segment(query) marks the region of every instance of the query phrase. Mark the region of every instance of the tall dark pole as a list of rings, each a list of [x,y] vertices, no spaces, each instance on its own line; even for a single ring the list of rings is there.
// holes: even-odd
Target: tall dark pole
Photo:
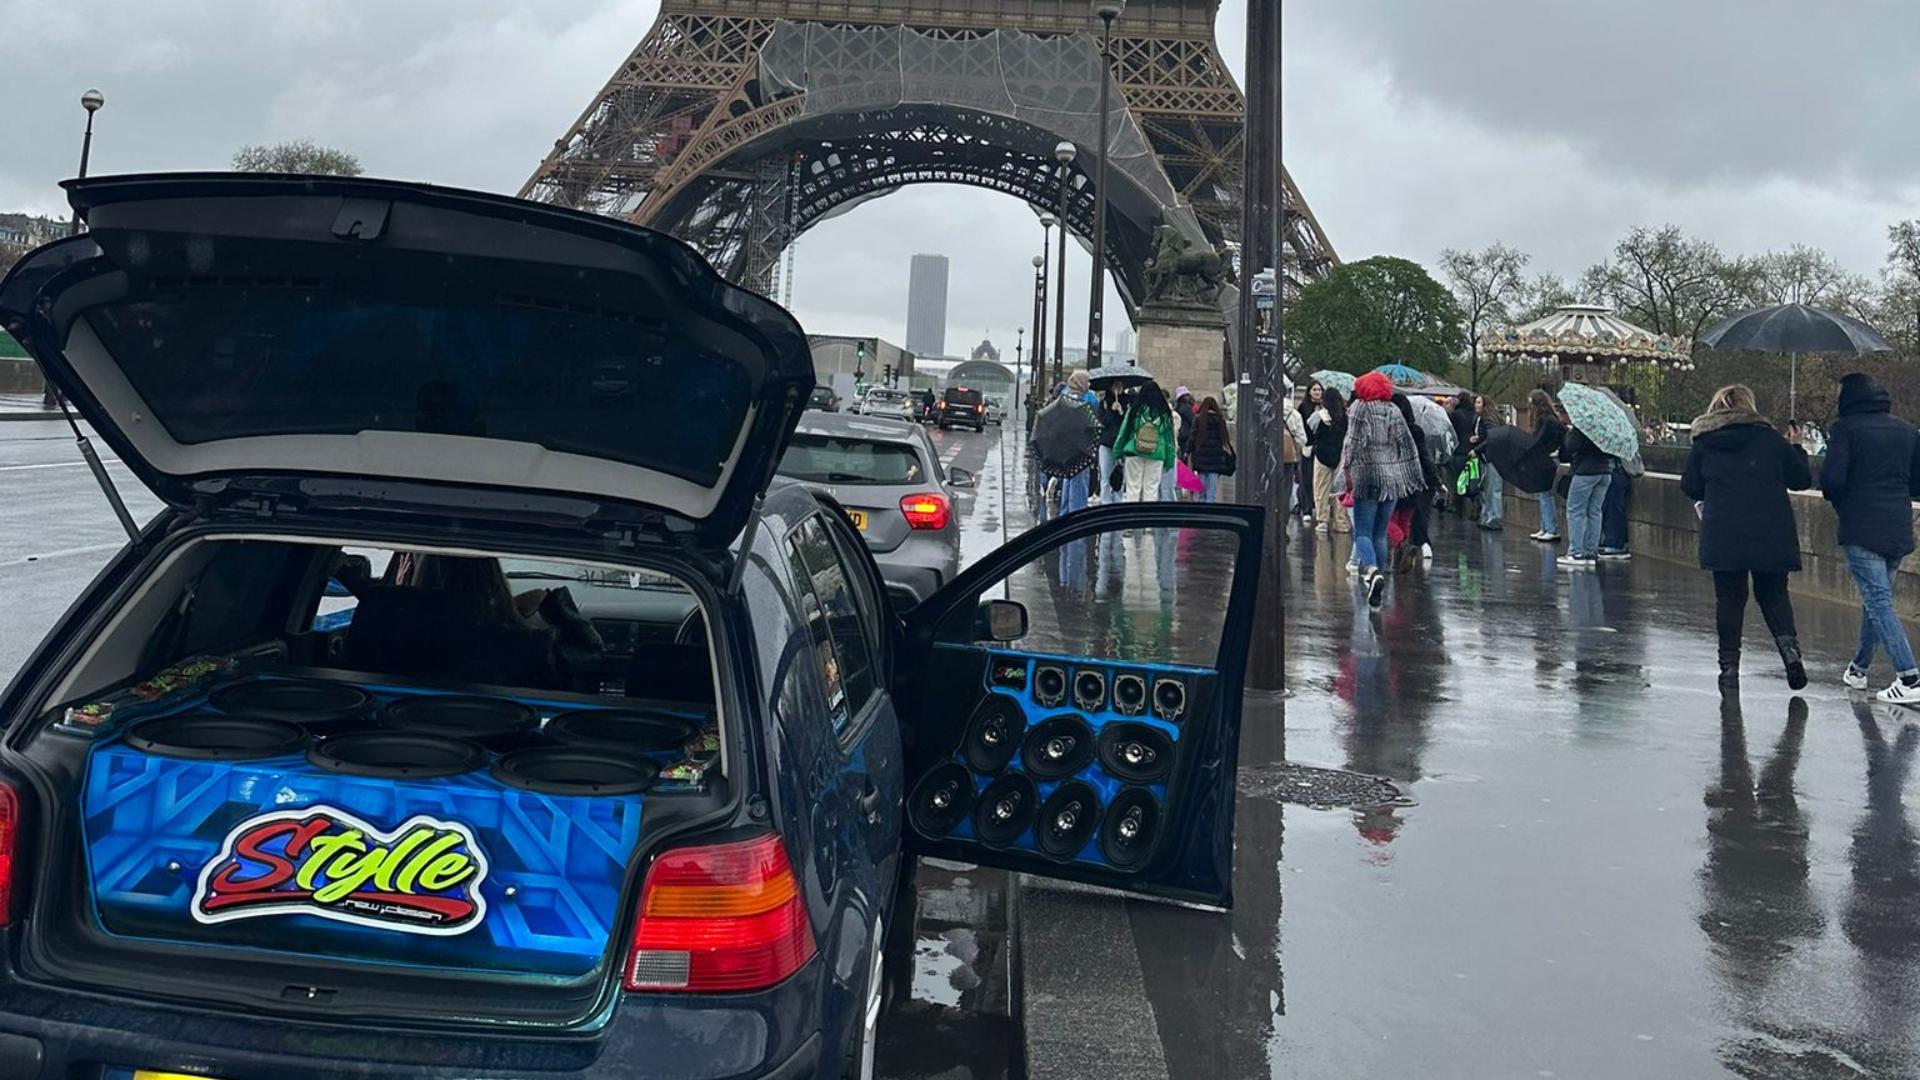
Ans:
[[[1089,336],[1086,365],[1090,370],[1100,366],[1102,361],[1104,291],[1106,283],[1106,257],[1104,240],[1107,211],[1107,192],[1110,114],[1111,50],[1113,23],[1125,9],[1125,0],[1094,0],[1093,11],[1103,24],[1099,78],[1099,130],[1092,243],[1093,266],[1089,320]]]
[[[1035,271],[1034,286],[1034,311],[1035,340],[1043,339],[1046,314],[1047,280],[1045,269],[1045,259],[1037,254],[1031,259]],[[1045,374],[1045,368],[1036,362],[1032,399],[1036,408],[1032,411],[1037,413],[1039,405],[1045,401],[1045,394],[1052,386],[1042,388],[1040,384]]]
[[[1062,141],[1055,147],[1055,157],[1059,165],[1060,190],[1058,214],[1061,230],[1059,238],[1055,292],[1056,302],[1052,359],[1055,382],[1064,380],[1064,333],[1067,284],[1067,254],[1071,166],[1077,155],[1076,148],[1072,142]],[[1036,361],[1044,351],[1045,342],[1036,342]]]
[[[1257,621],[1249,654],[1249,685],[1269,689],[1284,689],[1284,640],[1282,554],[1285,534],[1287,487],[1283,480],[1279,438],[1269,436],[1280,429],[1284,402],[1279,369],[1279,305],[1273,294],[1270,318],[1262,314],[1256,281],[1270,282],[1277,294],[1280,215],[1280,0],[1247,0],[1247,75],[1241,263],[1238,276],[1239,293],[1236,415],[1239,441],[1238,500],[1266,507],[1267,514]]]
[[[1042,215],[1040,219],[1043,226],[1043,243],[1041,260],[1041,272],[1043,280],[1051,282],[1050,258],[1052,247],[1051,243],[1052,229],[1057,219],[1049,213]],[[1035,340],[1035,359],[1037,368],[1044,351],[1044,344],[1047,338],[1049,314],[1043,306]],[[1064,221],[1059,221],[1063,234],[1065,230]],[[1055,371],[1055,381],[1059,381],[1059,373]]]
[[[105,96],[98,89],[90,89],[82,95],[81,103],[87,114],[87,118],[78,175],[82,180],[88,175],[94,118],[96,112],[105,105]],[[76,236],[81,230],[81,223],[76,210],[71,224],[70,233]]]

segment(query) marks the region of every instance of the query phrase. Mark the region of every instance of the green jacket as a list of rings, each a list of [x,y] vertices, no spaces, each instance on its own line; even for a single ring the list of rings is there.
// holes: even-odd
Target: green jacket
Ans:
[[[1115,441],[1115,454],[1119,457],[1140,457],[1158,460],[1171,469],[1175,461],[1176,451],[1172,416],[1167,414],[1147,420],[1142,410],[1137,406],[1128,410]],[[1143,453],[1136,449],[1135,436],[1137,430],[1143,422],[1151,422],[1158,431],[1157,445],[1153,453]]]

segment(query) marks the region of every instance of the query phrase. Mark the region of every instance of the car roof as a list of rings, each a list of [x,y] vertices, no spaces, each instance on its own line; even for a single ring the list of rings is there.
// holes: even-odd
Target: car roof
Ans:
[[[912,443],[916,432],[921,430],[918,424],[908,421],[815,411],[804,412],[795,433],[832,436],[850,436],[888,442]]]

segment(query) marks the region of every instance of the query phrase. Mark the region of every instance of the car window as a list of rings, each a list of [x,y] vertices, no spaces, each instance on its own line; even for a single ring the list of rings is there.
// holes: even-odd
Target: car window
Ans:
[[[921,458],[910,445],[842,436],[795,434],[778,468],[780,474],[796,479],[821,483],[894,485],[923,483],[928,479]]]
[[[817,515],[800,524],[788,537],[789,557],[813,641],[834,731],[839,733],[872,697],[876,686],[871,649],[848,572],[829,537],[823,519]]]

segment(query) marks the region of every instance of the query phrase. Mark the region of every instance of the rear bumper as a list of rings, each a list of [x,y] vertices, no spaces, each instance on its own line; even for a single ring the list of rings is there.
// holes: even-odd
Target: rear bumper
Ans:
[[[766,993],[700,1001],[634,997],[622,1000],[607,1025],[596,1034],[563,1036],[426,1033],[379,1028],[376,1022],[325,1024],[277,1018],[256,1018],[66,992],[8,981],[0,986],[0,1077],[15,1080],[121,1080],[134,1068],[201,1074],[233,1080],[444,1080],[488,1078],[538,1080],[585,1080],[640,1075],[688,1080],[783,1080],[813,1076],[827,1040],[819,1030],[824,963],[818,958],[793,978]]]
[[[893,552],[875,554],[876,562],[897,612],[916,606],[940,588],[955,572],[953,561],[943,550],[929,553],[918,539],[907,541]]]

